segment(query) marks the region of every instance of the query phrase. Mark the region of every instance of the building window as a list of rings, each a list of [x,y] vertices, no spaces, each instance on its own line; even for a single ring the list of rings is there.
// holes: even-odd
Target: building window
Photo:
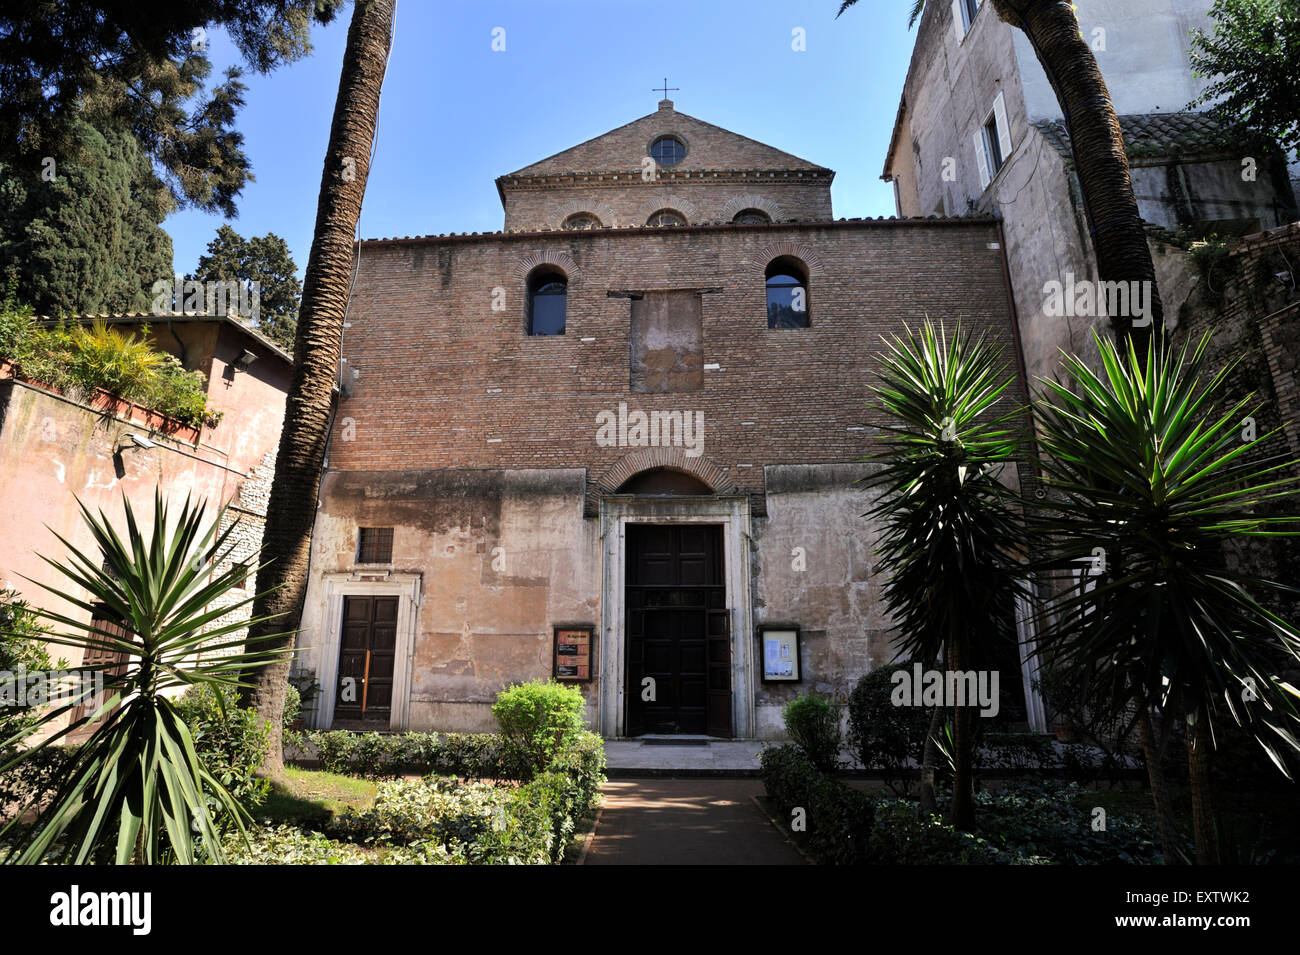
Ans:
[[[981,184],[981,189],[986,189],[1004,165],[1012,152],[1012,143],[1003,93],[999,93],[995,100],[992,108],[975,134],[974,143]]]
[[[359,529],[359,536],[357,556],[357,563],[364,564],[386,564],[392,562],[393,534],[393,528],[370,528],[364,527]]]
[[[733,223],[746,224],[766,224],[772,221],[770,217],[764,212],[758,209],[749,208],[741,211],[732,219]]]
[[[568,217],[563,224],[563,228],[567,230],[587,230],[601,228],[601,221],[595,216],[588,213],[576,213]]]
[[[672,136],[661,136],[652,143],[649,154],[658,164],[668,166],[676,165],[682,161],[686,154],[686,146],[682,141]]]
[[[769,329],[801,328],[810,327],[807,270],[803,263],[792,257],[784,256],[771,261],[766,270],[767,313]]]
[[[564,335],[566,325],[567,279],[563,272],[553,266],[541,266],[531,272],[528,278],[526,304],[526,324],[528,335]]]
[[[647,221],[647,225],[652,226],[683,226],[687,224],[684,216],[680,213],[671,209],[661,209],[652,214]]]
[[[983,0],[951,0],[954,28],[958,41],[961,42],[969,31]]]

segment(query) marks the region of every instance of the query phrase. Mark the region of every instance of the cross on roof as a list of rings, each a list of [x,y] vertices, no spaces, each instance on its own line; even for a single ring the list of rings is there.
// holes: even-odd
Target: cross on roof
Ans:
[[[653,88],[652,91],[657,92],[663,92],[663,99],[667,99],[667,92],[672,91],[679,91],[681,88],[667,88],[667,80],[665,76],[664,81],[664,86],[661,88]]]

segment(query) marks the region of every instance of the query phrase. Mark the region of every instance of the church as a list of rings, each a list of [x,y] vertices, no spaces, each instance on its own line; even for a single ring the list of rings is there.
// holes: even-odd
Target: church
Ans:
[[[880,421],[870,405],[881,338],[930,319],[984,329],[1001,346],[1017,385],[1005,400],[1023,406],[1027,394],[1000,225],[994,218],[834,219],[831,203],[832,170],[682,113],[665,98],[655,112],[495,180],[505,215],[502,232],[363,239],[344,339],[341,389],[321,489],[294,678],[319,684],[306,716],[315,728],[474,731],[495,729],[490,704],[507,683],[554,677],[581,687],[592,727],[607,738],[671,735],[758,740],[783,735],[782,706],[796,695],[813,692],[843,703],[860,676],[894,657],[867,491],[859,487]],[[1023,661],[1033,637],[1026,613],[1020,622],[1022,653],[1003,674],[1027,726],[1044,731],[1042,706]]]

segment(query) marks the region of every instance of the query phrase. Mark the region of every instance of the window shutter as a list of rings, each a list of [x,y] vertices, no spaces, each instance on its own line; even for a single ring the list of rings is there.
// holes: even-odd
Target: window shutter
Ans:
[[[974,135],[974,146],[980,177],[981,191],[987,188],[991,179],[989,171],[988,160],[984,140],[984,132],[982,127],[977,129]]]
[[[952,8],[954,28],[959,45],[964,38],[966,30],[965,31],[964,16],[962,6],[962,0],[952,0]]]
[[[1004,163],[1009,160],[1012,149],[1012,144],[1009,125],[1005,105],[1003,93],[999,92],[994,105],[994,112],[999,140],[999,146]]]

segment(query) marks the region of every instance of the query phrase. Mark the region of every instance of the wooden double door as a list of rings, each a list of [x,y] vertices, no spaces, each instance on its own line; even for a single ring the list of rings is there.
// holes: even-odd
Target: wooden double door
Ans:
[[[731,646],[723,569],[722,526],[699,524],[668,525],[627,524],[626,533],[627,734],[699,734],[725,738],[732,736],[731,705]]]
[[[334,728],[376,730],[388,728],[391,715],[396,649],[398,598],[394,596],[349,596],[344,598],[340,651],[333,723]]]

